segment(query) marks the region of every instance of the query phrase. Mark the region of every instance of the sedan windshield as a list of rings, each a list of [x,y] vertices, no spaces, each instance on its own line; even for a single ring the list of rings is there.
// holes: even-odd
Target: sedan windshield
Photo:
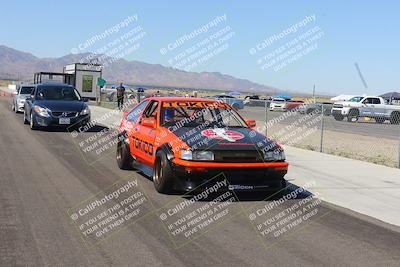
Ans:
[[[35,87],[27,87],[23,86],[25,87],[21,87],[20,92],[20,94],[31,94],[31,93],[34,88]]]
[[[39,100],[55,100],[74,101],[80,101],[81,97],[75,88],[71,87],[43,87],[38,89],[37,96]]]
[[[191,127],[195,127],[201,125],[215,127],[229,127],[248,128],[247,124],[243,120],[235,111],[227,107],[198,107],[200,106],[192,107],[176,106],[166,107],[166,105],[161,108],[161,125],[166,126]],[[166,104],[170,103],[163,103]]]

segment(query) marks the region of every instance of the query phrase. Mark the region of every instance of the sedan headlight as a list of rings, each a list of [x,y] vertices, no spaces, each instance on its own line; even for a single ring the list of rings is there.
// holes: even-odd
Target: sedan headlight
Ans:
[[[88,106],[86,106],[80,113],[80,115],[86,115],[90,114],[90,110]]]
[[[50,117],[49,110],[46,108],[45,108],[38,106],[34,106],[33,111],[34,109],[34,112],[43,117]]]
[[[180,152],[180,158],[184,160],[205,161],[210,161],[214,160],[214,153],[211,151],[196,151],[186,150],[182,149]]]
[[[267,161],[281,161],[285,160],[285,154],[283,150],[279,149],[271,151],[265,152],[264,153],[264,160]]]

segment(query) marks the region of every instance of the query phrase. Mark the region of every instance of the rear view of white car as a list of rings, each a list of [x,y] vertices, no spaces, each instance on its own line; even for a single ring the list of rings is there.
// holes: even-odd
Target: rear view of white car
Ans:
[[[24,110],[24,105],[26,98],[30,96],[31,93],[34,88],[34,86],[30,85],[21,85],[17,90],[16,94],[14,94],[12,101],[12,110],[17,113],[19,112],[23,112]]]

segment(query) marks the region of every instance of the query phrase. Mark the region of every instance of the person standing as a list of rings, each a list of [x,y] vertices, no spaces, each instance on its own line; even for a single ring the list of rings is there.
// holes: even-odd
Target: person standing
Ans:
[[[116,88],[117,92],[117,102],[119,110],[121,110],[123,106],[124,102],[125,87],[124,87],[122,83],[120,83],[120,85]]]

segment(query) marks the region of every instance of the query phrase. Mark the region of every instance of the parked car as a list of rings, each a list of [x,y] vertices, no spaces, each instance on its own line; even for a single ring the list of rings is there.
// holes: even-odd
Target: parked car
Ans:
[[[358,96],[352,98],[348,101],[334,103],[332,110],[332,115],[336,120],[341,121],[345,118],[351,122],[356,122],[361,117],[367,117],[374,118],[377,123],[382,123],[389,119],[391,124],[400,124],[400,106],[386,104],[384,99],[382,97],[370,96]]]
[[[319,114],[322,110],[322,106],[324,109],[324,115],[328,116],[331,115],[333,104],[329,102],[318,102],[320,103],[315,103],[303,104],[298,107],[298,112],[301,114],[308,114],[318,112]]]
[[[218,100],[220,100],[226,103],[227,103],[237,110],[245,108],[244,107],[244,101],[241,99],[239,99],[229,95],[222,94],[220,95],[215,95],[207,98]]]
[[[160,97],[153,97],[144,100],[136,106],[130,112],[124,113],[119,130],[116,160],[119,168],[140,170],[153,177],[154,186],[157,191],[163,193],[169,193],[175,191],[189,191],[207,189],[207,180],[226,181],[221,190],[253,191],[279,191],[286,187],[286,182],[284,178],[288,168],[283,148],[272,140],[254,130],[256,125],[254,120],[246,121],[230,106],[223,102],[209,99],[176,97],[172,98]]]
[[[260,106],[265,107],[266,103],[265,102],[267,101],[265,97],[261,97],[258,95],[249,95],[251,96],[246,96],[244,101],[244,105],[247,106]],[[267,107],[269,107],[269,102],[267,102]]]
[[[304,101],[300,100],[287,100],[286,103],[286,110],[291,110],[296,108],[304,104]]]
[[[281,98],[272,98],[269,108],[270,111],[285,111],[287,110],[286,106],[287,102],[285,99]]]
[[[38,129],[39,127],[56,126],[62,126],[66,127],[70,126],[74,126],[78,127],[87,124],[90,120],[90,109],[84,101],[78,91],[72,86],[64,84],[36,84],[30,95],[26,100],[24,104],[24,117],[23,119],[25,124],[29,123],[32,130]]]
[[[24,108],[24,104],[26,100],[27,97],[29,97],[34,87],[33,85],[21,85],[13,96],[12,101],[12,110],[17,113],[19,112],[23,112]]]

